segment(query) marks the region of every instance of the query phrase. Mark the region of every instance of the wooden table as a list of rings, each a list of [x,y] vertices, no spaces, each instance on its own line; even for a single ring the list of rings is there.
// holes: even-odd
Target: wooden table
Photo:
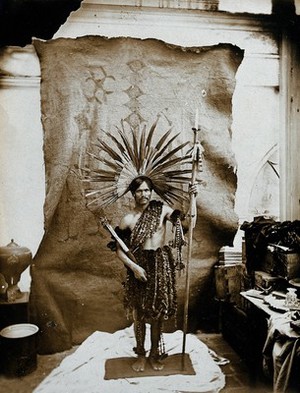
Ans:
[[[275,324],[277,332],[277,334],[282,342],[298,339],[299,335],[290,327],[289,315],[283,308],[282,312],[273,310],[264,300],[248,295],[249,291],[240,293],[243,300],[246,314],[247,314],[249,326],[248,332],[249,336],[249,355],[254,361],[250,362],[252,377],[255,380],[262,372],[263,350],[267,341],[269,342],[270,338],[270,332]]]

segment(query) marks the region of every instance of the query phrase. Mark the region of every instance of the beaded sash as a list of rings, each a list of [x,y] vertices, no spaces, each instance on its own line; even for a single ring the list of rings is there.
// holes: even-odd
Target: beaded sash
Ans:
[[[132,249],[136,249],[143,245],[147,238],[151,238],[158,228],[160,221],[162,210],[163,203],[160,201],[156,201],[154,200],[149,203],[148,207],[144,210],[132,231],[130,240],[130,244]]]

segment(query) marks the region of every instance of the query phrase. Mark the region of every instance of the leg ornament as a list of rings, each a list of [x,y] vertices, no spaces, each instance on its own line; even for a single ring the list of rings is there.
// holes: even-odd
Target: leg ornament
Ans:
[[[145,356],[146,353],[144,345],[145,339],[146,330],[145,321],[141,318],[136,315],[135,314],[134,321],[134,329],[136,341],[137,346],[133,348],[134,352],[139,356]]]
[[[161,320],[157,320],[152,323],[151,328],[151,348],[149,358],[150,363],[153,369],[157,371],[162,370],[164,366],[161,362],[161,360],[167,356],[165,352],[165,347],[163,339],[162,328],[162,322]]]

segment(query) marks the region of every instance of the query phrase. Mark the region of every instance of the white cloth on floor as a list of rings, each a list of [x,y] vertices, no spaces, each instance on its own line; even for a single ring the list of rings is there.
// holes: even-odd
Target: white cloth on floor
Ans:
[[[190,356],[196,375],[179,375],[130,378],[111,380],[104,380],[105,368],[105,361],[110,358],[127,357],[132,357],[135,344],[133,326],[123,330],[117,331],[113,334],[104,332],[96,331],[83,342],[74,353],[65,358],[58,367],[51,372],[34,391],[34,393],[58,393],[62,392],[75,393],[87,392],[92,393],[125,393],[188,392],[210,393],[219,392],[225,385],[225,377],[220,368],[213,360],[209,354],[208,347],[198,339],[195,335],[187,334],[185,352]],[[183,332],[179,330],[173,333],[164,333],[165,351],[170,355],[182,352]],[[150,328],[147,324],[146,348],[150,348]]]

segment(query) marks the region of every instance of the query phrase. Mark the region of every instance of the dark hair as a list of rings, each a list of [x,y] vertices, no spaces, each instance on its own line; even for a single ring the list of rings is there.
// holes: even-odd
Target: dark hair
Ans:
[[[129,189],[133,195],[135,192],[140,186],[143,182],[146,182],[151,192],[153,189],[153,184],[150,178],[146,176],[141,175],[141,176],[136,177],[130,184]]]

